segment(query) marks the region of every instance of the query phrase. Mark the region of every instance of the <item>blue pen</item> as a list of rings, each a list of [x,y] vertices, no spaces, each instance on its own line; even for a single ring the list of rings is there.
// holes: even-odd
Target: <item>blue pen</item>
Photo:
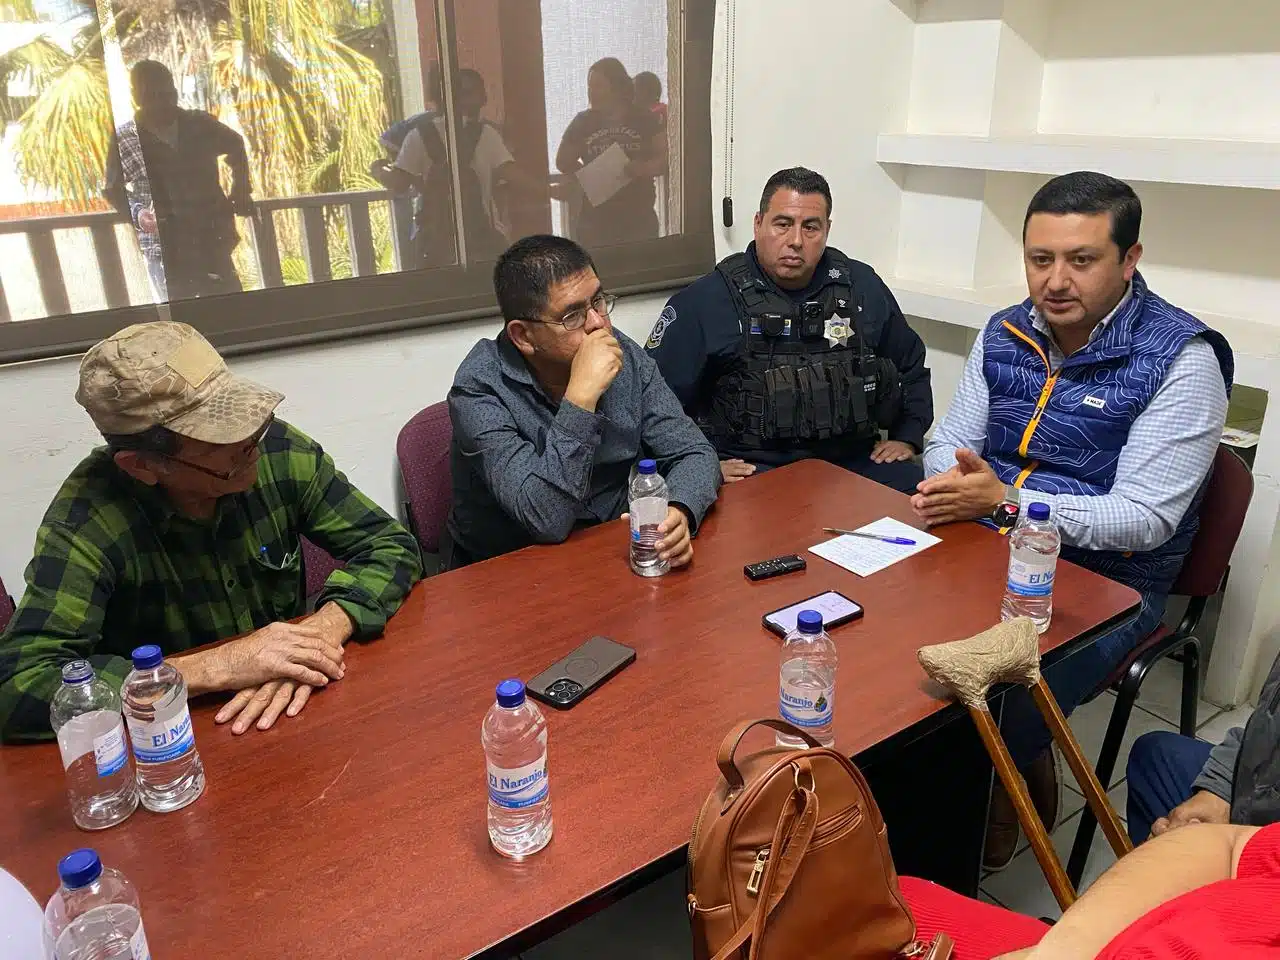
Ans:
[[[871,533],[833,528],[824,528],[824,532],[841,535],[846,535],[876,540],[882,542],[895,545],[912,546],[917,545],[917,541],[901,537],[875,534]]]

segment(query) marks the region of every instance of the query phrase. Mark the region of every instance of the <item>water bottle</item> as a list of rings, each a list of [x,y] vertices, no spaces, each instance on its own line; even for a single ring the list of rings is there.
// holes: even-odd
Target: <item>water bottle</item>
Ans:
[[[126,819],[137,807],[139,798],[134,768],[126,743],[120,698],[109,684],[99,678],[88,661],[75,659],[62,667],[62,684],[52,698],[50,714],[51,725],[57,739],[67,779],[67,791],[75,824],[85,830],[105,829]]]
[[[1056,565],[1062,540],[1050,517],[1050,506],[1042,502],[1032,502],[1009,535],[1010,553],[1006,590],[1002,604],[1001,619],[1008,620],[1017,617],[1029,617],[1035,622],[1038,632],[1043,633],[1049,628],[1052,612],[1052,594]]]
[[[630,565],[634,572],[643,577],[659,577],[670,571],[668,562],[659,558],[657,544],[660,539],[658,528],[668,515],[669,495],[665,480],[657,471],[656,462],[650,458],[639,461],[629,489],[630,536]]]
[[[482,724],[481,739],[486,756],[488,781],[488,830],[492,845],[502,855],[518,860],[538,852],[551,840],[553,828],[548,789],[547,762],[547,723],[537,705],[526,699],[524,682],[509,678],[496,685],[496,704],[489,709]]]
[[[44,933],[46,955],[54,960],[150,960],[150,954],[141,918],[139,899],[135,888],[119,871],[103,867],[98,854],[92,849],[81,849],[68,854],[57,864],[61,885],[49,901],[45,912]]]
[[[143,645],[132,652],[133,667],[122,687],[123,704],[136,763],[141,802],[149,811],[170,812],[186,806],[199,797],[205,786],[204,768],[196,748],[187,699],[187,687],[180,671],[164,661],[158,645]]]
[[[834,744],[833,715],[837,658],[836,648],[825,631],[821,614],[813,610],[801,610],[798,615],[796,628],[786,635],[781,652],[779,700],[779,711],[781,718],[804,730],[826,747]],[[777,746],[803,749],[809,746],[803,739],[779,732],[776,737]]]

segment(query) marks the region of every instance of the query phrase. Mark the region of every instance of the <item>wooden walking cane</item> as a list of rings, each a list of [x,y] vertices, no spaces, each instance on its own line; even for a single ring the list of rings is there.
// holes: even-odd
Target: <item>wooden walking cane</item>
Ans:
[[[987,704],[986,696],[993,683],[1006,682],[1027,686],[1053,737],[1082,789],[1089,806],[1118,858],[1131,851],[1133,847],[1092,767],[1086,762],[1080,747],[1040,672],[1038,635],[1032,619],[1014,618],[968,639],[920,648],[918,658],[928,675],[951,692],[968,709],[995,768],[1017,812],[1017,816],[1059,905],[1065,911],[1077,897],[1031,800],[1024,779],[1017,770]]]

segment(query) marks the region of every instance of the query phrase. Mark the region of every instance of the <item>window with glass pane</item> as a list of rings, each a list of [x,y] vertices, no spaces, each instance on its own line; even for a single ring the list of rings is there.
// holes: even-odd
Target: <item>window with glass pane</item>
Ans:
[[[325,338],[492,312],[491,263],[509,242],[530,233],[554,231],[575,238],[592,252],[611,291],[654,288],[686,281],[711,267],[709,92],[713,0],[81,0],[10,0],[0,6],[0,101],[6,126],[0,165],[0,360],[76,351],[125,324],[167,316],[193,323],[225,348]]]

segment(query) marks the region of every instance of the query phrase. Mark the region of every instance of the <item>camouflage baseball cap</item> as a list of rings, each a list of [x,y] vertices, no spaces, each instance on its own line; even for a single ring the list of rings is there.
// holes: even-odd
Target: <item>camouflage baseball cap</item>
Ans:
[[[159,321],[129,326],[91,348],[81,362],[79,387],[76,398],[102,433],[132,435],[160,425],[183,436],[213,444],[228,444],[243,441],[258,431],[283,399],[282,394],[232,374],[219,354],[198,331],[183,322]]]

